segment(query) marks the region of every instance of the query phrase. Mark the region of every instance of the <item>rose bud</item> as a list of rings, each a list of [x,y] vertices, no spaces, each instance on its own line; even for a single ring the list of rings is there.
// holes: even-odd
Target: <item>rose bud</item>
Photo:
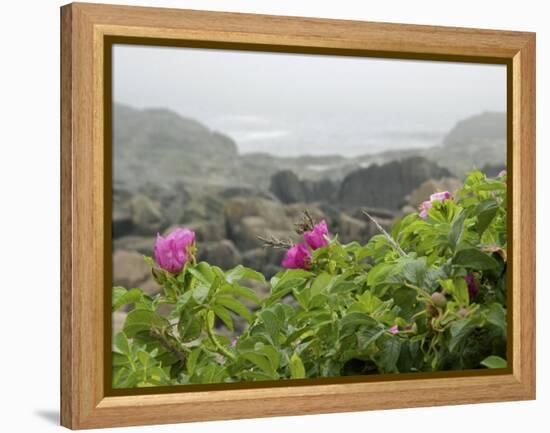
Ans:
[[[434,292],[431,296],[432,301],[434,305],[440,308],[445,308],[447,301],[446,297],[441,293],[437,292]]]
[[[432,205],[430,201],[424,201],[420,206],[419,211],[419,215],[422,219],[426,219],[428,216],[428,212]]]
[[[430,200],[431,202],[438,201],[443,201],[451,198],[451,195],[449,191],[442,191],[444,192],[439,192],[432,194],[431,193]]]
[[[192,257],[195,241],[195,233],[189,229],[183,228],[176,228],[165,237],[158,234],[154,247],[155,258],[158,265],[166,271],[173,273],[177,273],[181,271],[183,267]]]
[[[305,242],[309,245],[309,247],[313,250],[326,246],[328,243],[328,230],[326,221],[324,219],[316,225],[311,231],[307,231],[303,234]]]
[[[311,255],[305,244],[301,243],[295,245],[288,249],[282,262],[282,267],[289,269],[309,269],[311,265]]]

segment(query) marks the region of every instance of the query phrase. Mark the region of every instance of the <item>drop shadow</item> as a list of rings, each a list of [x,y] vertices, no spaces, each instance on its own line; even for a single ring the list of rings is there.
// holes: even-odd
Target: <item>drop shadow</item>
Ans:
[[[59,421],[60,415],[58,410],[46,409],[39,409],[34,412],[36,415],[43,419],[51,424],[58,425],[59,425],[60,421],[60,419]]]

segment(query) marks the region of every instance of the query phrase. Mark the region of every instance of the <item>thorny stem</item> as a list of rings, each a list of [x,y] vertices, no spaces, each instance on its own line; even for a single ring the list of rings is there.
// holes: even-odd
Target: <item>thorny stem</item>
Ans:
[[[377,228],[386,238],[394,248],[402,257],[406,257],[407,255],[404,251],[399,245],[383,227],[379,224],[377,220],[372,217],[364,208],[361,212],[365,215],[374,223]]]
[[[303,213],[301,221],[294,223],[296,234],[301,235],[307,231],[311,231],[314,227],[315,224],[313,219],[311,215],[308,210],[304,210]]]
[[[221,344],[214,333],[212,328],[209,326],[207,326],[207,332],[208,336],[212,342],[216,347],[219,353],[229,359],[234,360],[236,359],[235,355],[229,350]]]
[[[185,363],[186,359],[185,355],[172,345],[168,339],[161,333],[157,331],[153,330],[151,330],[150,334],[158,340],[162,346],[173,354],[177,359],[183,363]]]
[[[287,240],[279,239],[274,236],[268,237],[270,238],[265,238],[261,236],[257,236],[258,239],[263,242],[263,246],[265,247],[269,247],[277,249],[285,249],[285,250],[290,248],[293,246],[293,242],[289,240]]]

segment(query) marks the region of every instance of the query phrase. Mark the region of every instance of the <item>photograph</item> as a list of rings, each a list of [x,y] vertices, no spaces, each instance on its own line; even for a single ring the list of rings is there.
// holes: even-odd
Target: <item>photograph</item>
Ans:
[[[508,70],[505,64],[252,51],[233,49],[178,47],[116,43],[111,48],[111,103],[112,211],[112,354],[112,389],[277,381],[367,376],[500,369],[508,368],[507,259]]]

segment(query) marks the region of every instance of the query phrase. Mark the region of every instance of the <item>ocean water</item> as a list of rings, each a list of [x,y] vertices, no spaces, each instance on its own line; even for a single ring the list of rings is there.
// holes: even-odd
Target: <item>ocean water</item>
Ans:
[[[237,144],[240,154],[261,152],[281,156],[320,155],[340,155],[346,157],[353,157],[368,154],[374,154],[389,150],[432,147],[440,144],[447,131],[436,130],[419,122],[413,123],[378,121],[364,117],[337,116],[323,117],[304,116],[296,117],[273,117],[250,114],[230,115],[214,116],[204,121],[208,126],[231,137]]]

